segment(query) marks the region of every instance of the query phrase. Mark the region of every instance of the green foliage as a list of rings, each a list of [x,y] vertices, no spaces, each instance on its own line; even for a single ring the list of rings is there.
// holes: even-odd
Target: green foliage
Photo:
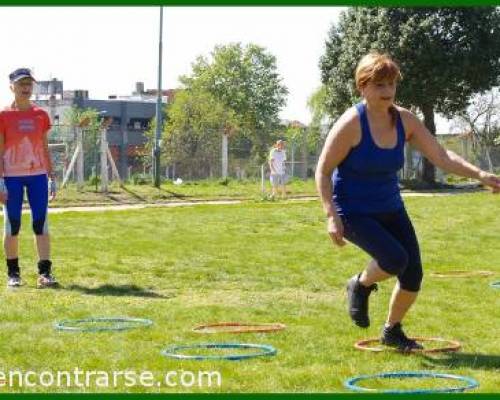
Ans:
[[[324,121],[329,119],[328,111],[326,105],[328,94],[327,89],[325,85],[321,85],[320,87],[313,92],[307,101],[307,105],[312,114],[311,126],[320,126]]]
[[[285,102],[285,97],[288,92],[277,72],[276,59],[263,48],[254,44],[244,46],[240,43],[216,46],[209,58],[199,56],[193,65],[193,70],[191,76],[182,76],[181,81],[187,89],[204,93],[209,93],[227,109],[232,111],[237,123],[237,128],[233,133],[231,149],[240,156],[257,154],[264,159],[270,140],[270,134],[279,122],[278,114]]]
[[[449,116],[465,108],[473,94],[490,88],[499,82],[500,70],[500,9],[493,7],[470,7],[468,8],[415,9],[389,9],[389,15],[393,39],[397,35],[401,35],[399,45],[388,48],[400,62],[405,77],[400,87],[398,96],[406,106],[414,105],[424,110],[425,106]],[[398,29],[394,24],[400,24]]]
[[[437,111],[449,116],[464,109],[468,104],[471,94],[489,89],[500,81],[500,9],[493,7],[444,8],[350,8],[342,14],[338,24],[331,27],[326,45],[326,50],[320,61],[322,80],[327,92],[326,107],[331,117],[336,118],[353,103],[359,100],[354,83],[354,70],[360,58],[371,50],[389,53],[401,66],[403,79],[398,88],[398,102],[404,106],[419,108],[422,112],[428,129],[435,134],[434,112]],[[424,178],[430,182],[434,180],[434,170],[426,160],[424,167]]]
[[[222,134],[233,135],[239,130],[239,121],[234,111],[226,106],[209,92],[198,88],[178,90],[173,103],[167,108],[168,119],[164,128],[164,138],[162,147],[166,162],[170,164],[175,163],[180,170],[187,171],[187,177],[211,168],[217,171],[220,166],[219,162]]]
[[[143,185],[150,184],[151,182],[151,176],[147,174],[137,173],[136,173],[132,175],[130,179],[133,184],[136,185]]]
[[[331,28],[327,42],[325,54],[321,58],[322,81],[327,91],[327,110],[332,117],[337,117],[358,98],[354,84],[354,71],[359,59],[371,49],[390,53],[402,67],[403,80],[398,88],[398,98],[401,104],[407,107],[415,106],[421,109],[428,108],[449,115],[463,109],[468,103],[470,96],[479,91],[486,90],[497,84],[500,74],[500,11],[494,7],[440,8],[350,8],[341,15],[338,25]]]

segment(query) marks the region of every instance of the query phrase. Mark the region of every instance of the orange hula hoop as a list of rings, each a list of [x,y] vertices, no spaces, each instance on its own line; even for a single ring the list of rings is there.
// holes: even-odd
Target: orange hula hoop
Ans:
[[[417,350],[412,350],[408,353],[423,353],[427,354],[430,353],[449,352],[458,351],[461,347],[460,341],[439,338],[414,337],[410,338],[418,342],[437,342],[446,343],[441,347],[429,349]],[[393,348],[383,347],[382,345],[376,346],[372,346],[372,344],[376,343],[380,344],[380,338],[371,338],[373,339],[358,340],[354,345],[355,348],[359,350],[375,352],[381,352],[385,351],[389,349],[396,352],[399,350],[397,348]]]
[[[217,333],[259,333],[274,332],[284,330],[286,327],[286,325],[279,323],[252,323],[230,322],[221,322],[219,323],[208,324],[202,325],[197,326],[192,330],[197,333],[210,333],[208,334]]]

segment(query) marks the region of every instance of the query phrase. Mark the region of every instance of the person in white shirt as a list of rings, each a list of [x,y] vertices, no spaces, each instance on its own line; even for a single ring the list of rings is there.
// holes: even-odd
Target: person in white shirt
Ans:
[[[270,176],[270,180],[272,187],[272,191],[271,196],[273,199],[276,195],[279,187],[281,189],[282,199],[286,198],[286,173],[285,169],[286,153],[284,149],[285,143],[283,140],[278,140],[271,151],[269,157]]]

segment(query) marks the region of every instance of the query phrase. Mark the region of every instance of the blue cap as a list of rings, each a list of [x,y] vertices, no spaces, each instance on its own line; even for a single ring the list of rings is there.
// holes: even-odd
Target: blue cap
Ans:
[[[33,75],[31,70],[27,68],[18,68],[10,74],[9,75],[9,79],[11,83],[17,82],[18,81],[24,78],[30,78],[34,81],[36,82],[36,80]]]

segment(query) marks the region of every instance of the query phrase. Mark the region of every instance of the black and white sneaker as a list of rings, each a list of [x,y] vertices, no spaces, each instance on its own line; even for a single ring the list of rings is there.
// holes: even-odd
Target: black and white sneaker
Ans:
[[[19,274],[13,274],[8,276],[7,286],[11,288],[13,288],[21,286],[22,284],[21,278]]]
[[[371,292],[378,289],[377,283],[367,287],[363,286],[359,281],[360,274],[353,276],[348,282],[347,285],[348,309],[350,317],[357,326],[365,328],[369,327],[370,323],[368,312],[368,299]]]
[[[384,326],[382,332],[381,343],[388,346],[397,347],[398,350],[402,352],[408,352],[416,350],[422,350],[423,346],[413,339],[407,337],[403,331],[401,323],[398,322],[391,327]]]
[[[37,281],[37,288],[41,289],[46,288],[51,288],[58,287],[59,283],[53,275],[49,273],[44,273],[46,274],[40,274]]]

